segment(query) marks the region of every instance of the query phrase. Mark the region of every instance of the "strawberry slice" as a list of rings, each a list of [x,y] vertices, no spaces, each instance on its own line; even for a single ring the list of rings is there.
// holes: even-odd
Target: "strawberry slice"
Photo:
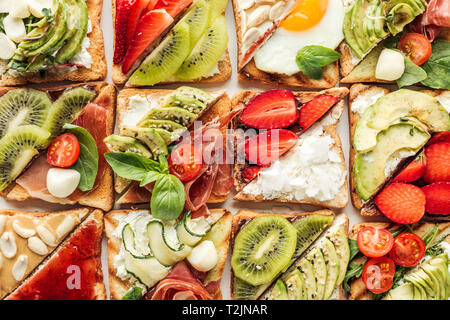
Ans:
[[[450,131],[445,131],[447,132],[441,132],[437,133],[434,135],[433,136],[427,144],[428,146],[436,143],[445,142],[450,143]]]
[[[122,64],[122,72],[127,73],[135,62],[148,47],[150,45],[172,24],[174,20],[165,10],[160,9],[158,10],[153,10],[148,12],[140,19],[136,29],[136,33],[130,44]]]
[[[300,110],[299,123],[300,127],[304,130],[306,130],[324,115],[340,98],[335,96],[329,95],[321,95],[314,98],[302,106]]]
[[[149,0],[149,2],[146,9],[144,13],[148,13],[146,12],[153,10],[155,6],[158,1],[159,0]]]
[[[285,128],[292,124],[297,120],[298,114],[295,97],[291,91],[279,89],[273,89],[257,95],[246,105],[241,115],[241,121],[248,126],[258,129],[276,129]]]
[[[431,145],[425,149],[425,154],[427,158],[427,163],[423,177],[424,180],[429,183],[444,181],[450,181],[450,143],[442,142]]]
[[[149,4],[150,0],[136,0],[136,1],[131,10],[129,16],[127,30],[127,44],[129,47],[135,35],[136,28],[140,19],[144,13],[146,9]]]
[[[251,163],[255,163],[260,166],[266,167],[283,154],[293,147],[298,139],[297,135],[292,131],[284,129],[273,129],[262,133],[249,139],[245,144],[245,153],[246,157]]]
[[[257,166],[251,166],[253,167],[247,167],[242,173],[242,175],[247,183],[253,180],[262,169],[261,167]]]
[[[393,182],[411,182],[419,180],[422,176],[425,170],[426,164],[426,159],[425,155],[422,153],[405,168],[393,179]]]
[[[422,187],[422,191],[425,193],[426,199],[426,203],[425,208],[427,213],[432,214],[450,215],[450,182],[438,182]]]
[[[115,47],[114,56],[113,60],[114,64],[120,64],[123,60],[125,56],[127,49],[127,27],[131,10],[136,2],[136,0],[117,0],[116,3],[115,31]]]
[[[155,6],[154,9],[164,9],[174,18],[182,11],[187,7],[194,1],[192,0],[158,0],[158,1]]]
[[[386,217],[395,222],[402,224],[410,224],[419,221],[423,216],[425,212],[425,206],[426,200],[424,192],[418,187],[411,184],[399,183],[392,183],[382,190],[376,197],[374,201],[378,208]]]

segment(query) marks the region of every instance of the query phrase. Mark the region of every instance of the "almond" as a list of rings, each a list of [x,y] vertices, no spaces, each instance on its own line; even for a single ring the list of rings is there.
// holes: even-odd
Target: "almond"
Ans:
[[[17,260],[13,266],[12,271],[13,276],[16,281],[20,281],[24,278],[25,274],[28,264],[28,256],[24,255],[20,255]]]
[[[17,234],[23,238],[29,238],[36,234],[36,231],[32,229],[28,229],[21,226],[17,220],[14,220],[12,224],[13,229]]]
[[[6,258],[12,258],[16,255],[17,251],[17,247],[14,235],[12,232],[6,232],[1,236],[0,241],[0,248]]]

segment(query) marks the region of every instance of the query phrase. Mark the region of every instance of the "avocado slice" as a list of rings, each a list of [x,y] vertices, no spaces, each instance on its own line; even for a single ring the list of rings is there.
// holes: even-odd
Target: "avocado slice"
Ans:
[[[363,200],[368,200],[372,195],[376,193],[381,186],[386,181],[385,170],[387,162],[394,153],[400,150],[410,150],[417,152],[430,138],[429,134],[410,124],[399,123],[391,126],[378,134],[376,147],[369,152],[357,154],[353,167],[353,171],[356,190]]]
[[[384,300],[413,300],[414,296],[414,285],[411,283],[406,283],[389,291]]]
[[[72,0],[72,6],[73,12],[70,13],[74,20],[75,25],[70,20],[69,27],[71,31],[71,36],[67,38],[65,43],[58,52],[55,58],[55,64],[63,64],[67,61],[71,59],[80,49],[83,41],[86,36],[88,27],[88,9],[85,0]]]
[[[432,282],[435,293],[434,299],[437,300],[441,300],[445,295],[445,290],[444,286],[441,285],[441,281],[443,277],[444,276],[440,274],[440,271],[438,267],[430,265],[429,263],[422,265],[421,269],[428,275]]]
[[[288,299],[291,300],[305,300],[306,298],[306,290],[305,281],[302,275],[298,269],[296,269],[284,280],[287,288]]]
[[[324,257],[326,262],[327,272],[327,276],[325,286],[325,293],[323,299],[328,300],[332,295],[337,285],[337,281],[340,273],[340,268],[339,260],[334,244],[327,238],[325,238],[321,246]]]
[[[324,256],[321,250],[317,246],[306,257],[310,262],[312,266],[316,282],[316,293],[314,299],[317,300],[323,300],[325,293],[325,288],[327,276],[327,267],[325,261]]]
[[[351,79],[375,79],[376,68],[380,54],[383,49],[384,48],[382,44],[379,44],[368,54],[363,59],[347,76],[346,78]]]
[[[177,123],[186,127],[192,123],[197,117],[197,115],[179,107],[156,107],[151,109],[150,110],[145,117],[144,115],[143,121],[150,119],[157,120],[166,120],[173,121]]]
[[[167,120],[143,119],[145,120],[140,121],[138,124],[139,127],[156,128],[164,129],[171,132],[175,132],[175,131],[179,132],[183,132],[186,128],[183,126],[173,121]]]
[[[129,137],[121,136],[113,134],[105,138],[104,142],[110,152],[130,152],[135,153],[147,158],[152,158],[152,153],[148,150],[146,146],[145,146],[136,139]]]
[[[269,297],[269,300],[288,300],[288,296],[286,286],[284,282],[282,280],[278,279],[276,282],[274,287]]]
[[[354,7],[355,9],[355,2],[352,7],[345,13],[343,25],[343,30],[345,41],[354,52],[357,56],[358,58],[362,59],[364,53],[360,48],[355,35],[353,32],[354,27],[352,18]]]
[[[148,147],[153,155],[153,159],[157,159],[160,154],[168,155],[167,145],[163,138],[159,135],[156,129],[150,128],[126,127],[122,127],[122,133],[123,135],[135,138],[145,143]]]
[[[300,263],[298,268],[301,273],[302,274],[305,281],[306,290],[307,294],[307,300],[315,300],[315,299],[317,295],[317,284],[314,273],[313,267],[309,260],[305,259],[302,259]]]
[[[419,285],[423,287],[429,297],[435,297],[436,293],[434,288],[433,287],[433,282],[430,278],[427,273],[426,273],[420,268],[414,272],[405,276],[405,282],[411,282],[415,285]]]
[[[349,262],[350,258],[350,250],[348,242],[347,236],[343,228],[344,227],[339,227],[335,233],[329,237],[334,246],[337,255],[339,260],[338,262],[340,267],[339,270],[339,274],[336,283],[335,287],[341,284],[344,280]]]
[[[403,3],[400,3],[393,7],[390,13],[392,15],[392,19],[387,21],[387,26],[390,32],[395,35],[403,31],[404,27],[409,23],[413,21],[415,17],[413,8],[407,4]]]
[[[365,10],[363,6],[363,0],[357,0],[354,5],[352,15],[351,17],[353,25],[353,32],[359,47],[363,53],[365,53],[370,50],[372,45],[369,41],[367,36],[364,32],[364,21],[367,20]]]

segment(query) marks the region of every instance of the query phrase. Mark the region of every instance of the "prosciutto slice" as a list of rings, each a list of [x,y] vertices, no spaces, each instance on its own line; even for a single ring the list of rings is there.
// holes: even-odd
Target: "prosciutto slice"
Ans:
[[[185,262],[181,261],[175,266],[167,277],[158,284],[151,299],[154,300],[214,300],[210,294],[198,279],[196,279]]]
[[[450,27],[450,0],[430,0],[425,13],[417,17],[411,25],[411,31],[421,33],[428,37],[429,40],[432,41],[438,36],[440,31],[442,27]]]

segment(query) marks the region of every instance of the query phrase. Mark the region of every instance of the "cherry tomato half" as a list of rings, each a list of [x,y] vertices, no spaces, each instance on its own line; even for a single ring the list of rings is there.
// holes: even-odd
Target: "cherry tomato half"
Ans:
[[[79,156],[80,150],[79,142],[74,134],[68,133],[64,133],[53,140],[48,149],[47,154],[47,161],[50,165],[58,167],[69,167],[73,165],[77,160]]]
[[[380,257],[386,255],[391,249],[394,243],[394,239],[391,233],[385,229],[375,228],[371,226],[367,226],[360,229],[357,235],[357,240],[358,246],[361,252],[365,255],[369,257]]]
[[[189,144],[182,144],[175,149],[170,155],[168,160],[170,173],[174,175],[182,181],[184,182],[189,181],[195,178],[198,174],[202,167],[202,155],[193,145]]]
[[[395,272],[395,265],[393,260],[387,257],[379,257],[368,260],[364,266],[362,274],[362,279],[367,289],[372,292],[376,294],[385,292],[391,288],[393,284],[393,279]]]
[[[399,51],[400,50],[407,56],[417,65],[421,65],[426,62],[429,58],[432,51],[432,47],[430,42],[427,37],[421,34],[417,33],[408,33],[400,39],[398,46]]]
[[[395,238],[393,247],[389,253],[389,257],[392,258],[395,264],[405,267],[409,267],[417,265],[421,261],[425,254],[426,246],[424,242],[420,237],[413,233],[403,233]]]

